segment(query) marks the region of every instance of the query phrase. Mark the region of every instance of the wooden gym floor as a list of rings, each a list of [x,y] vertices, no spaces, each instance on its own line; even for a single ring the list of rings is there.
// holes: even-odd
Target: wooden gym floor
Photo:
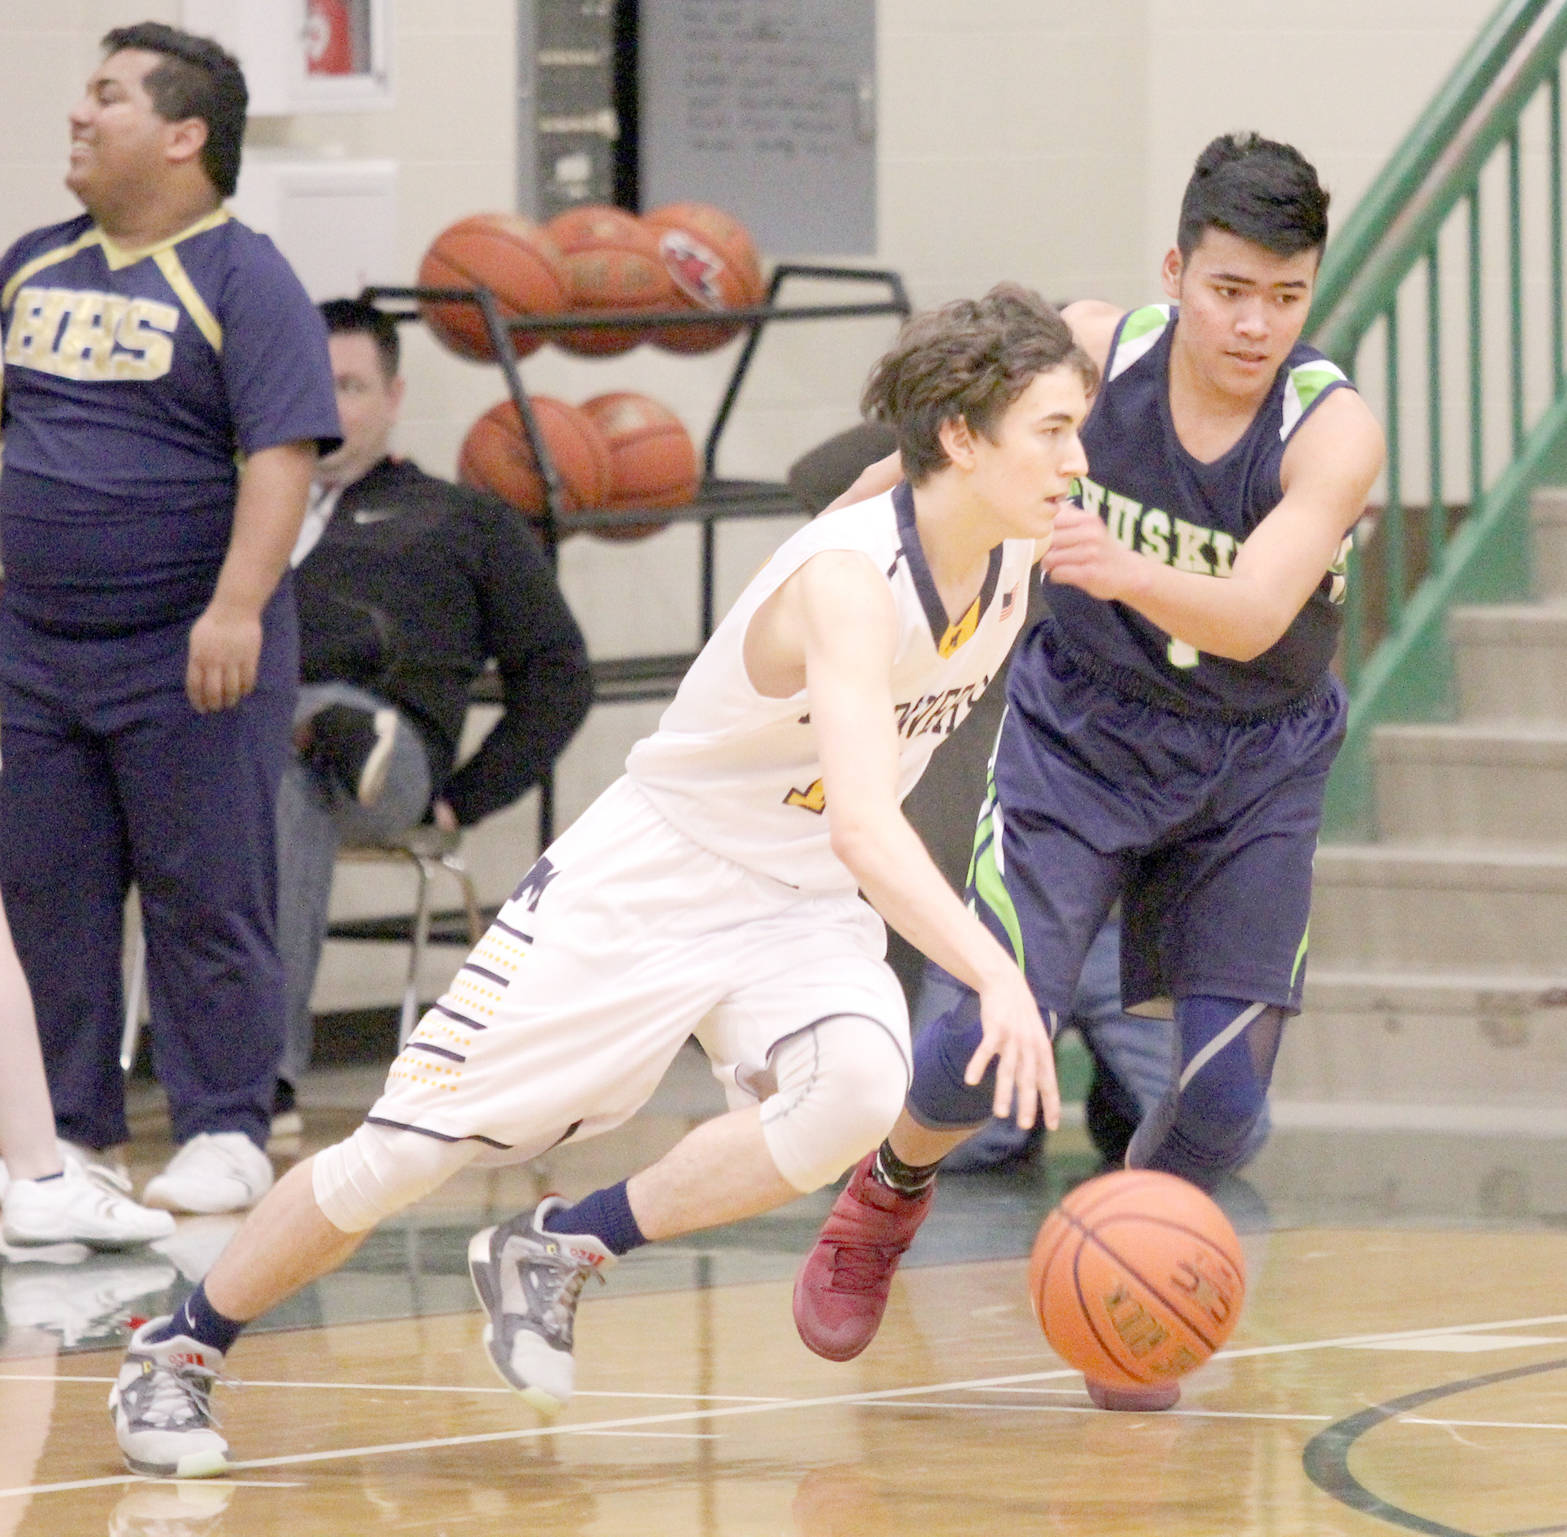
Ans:
[[[1228,1351],[1190,1379],[1176,1412],[1146,1416],[1097,1413],[1037,1332],[1023,1294],[1027,1247],[1044,1210],[1093,1164],[1080,1130],[1062,1131],[1047,1169],[949,1179],[897,1285],[883,1333],[859,1361],[839,1366],[813,1358],[795,1338],[788,1308],[794,1267],[832,1196],[829,1191],[770,1217],[629,1258],[579,1316],[579,1398],[557,1422],[543,1422],[497,1383],[482,1352],[463,1259],[469,1232],[556,1188],[574,1195],[646,1161],[717,1104],[694,1052],[634,1126],[523,1170],[467,1175],[368,1242],[348,1268],[298,1297],[236,1347],[218,1405],[238,1466],[228,1479],[180,1485],[125,1474],[103,1408],[125,1316],[162,1311],[211,1260],[233,1222],[192,1218],[161,1248],[116,1256],[10,1253],[0,1265],[0,1534],[314,1534],[364,1531],[605,1537],[876,1537],[1007,1533],[1319,1537],[1412,1531],[1443,1537],[1567,1537],[1567,1113],[1519,1128],[1365,1130],[1281,1125],[1257,1165],[1221,1195],[1246,1240],[1252,1291]],[[307,1149],[348,1130],[378,1083],[374,1073],[321,1073],[306,1092]],[[139,1180],[168,1153],[155,1094],[140,1093],[130,1156]]]

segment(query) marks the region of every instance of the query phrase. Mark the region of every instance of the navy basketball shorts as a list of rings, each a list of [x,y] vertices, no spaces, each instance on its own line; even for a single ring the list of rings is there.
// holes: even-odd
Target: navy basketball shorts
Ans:
[[[1243,999],[1298,1011],[1305,972],[1312,867],[1328,773],[1344,733],[1346,696],[1334,678],[1282,716],[1237,723],[1187,717],[1112,690],[1080,673],[1061,654],[1044,652],[1024,680],[1014,674],[976,833],[968,890],[976,912],[1023,967],[1040,1008],[1066,1016],[1088,947],[1118,897],[1122,902],[1122,1007],[1148,1015],[1168,1015],[1174,998],[1198,995]]]

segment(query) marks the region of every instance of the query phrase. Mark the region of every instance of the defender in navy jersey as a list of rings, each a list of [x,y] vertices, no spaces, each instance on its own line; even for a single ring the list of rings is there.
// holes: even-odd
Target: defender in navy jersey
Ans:
[[[969,876],[970,905],[1014,954],[1051,1026],[1068,1010],[1087,948],[1117,899],[1122,902],[1122,999],[1129,1011],[1174,1013],[1181,1056],[1164,1100],[1138,1124],[1126,1161],[1211,1185],[1250,1151],[1285,1018],[1300,1007],[1312,865],[1327,774],[1343,733],[1344,695],[1331,673],[1349,534],[1383,461],[1381,430],[1340,370],[1299,342],[1327,229],[1327,194],[1297,150],[1253,135],[1229,135],[1206,147],[1186,189],[1177,244],[1162,267],[1168,303],[1130,311],[1086,301],[1063,312],[1105,377],[1083,434],[1089,460],[1077,510],[1058,518],[1044,564],[1051,614],[1022,643],[1009,671],[1007,707],[990,767]],[[979,1019],[959,987],[960,1001],[919,1038],[909,1100],[896,1128],[842,1194],[796,1284],[795,1315],[803,1340],[820,1355],[847,1360],[874,1338],[897,1262],[927,1212],[937,1165],[991,1113],[990,1084],[965,1081]],[[1177,1385],[1129,1395],[1090,1382],[1093,1401],[1110,1408],[1167,1408]],[[889,472],[874,466],[851,496],[873,490]]]
[[[179,1210],[225,1210],[250,1204],[272,1181],[264,1147],[282,1037],[282,972],[276,948],[274,806],[287,747],[298,660],[292,593],[280,580],[303,510],[318,444],[337,442],[336,408],[322,320],[273,244],[231,218],[221,204],[237,177],[247,93],[237,63],[214,44],[151,22],[108,33],[104,58],[72,113],[68,185],[87,209],[81,217],[25,235],[0,260],[4,457],[0,505],[6,581],[0,612],[0,884],[32,991],[61,1135],[94,1150],[127,1140],[119,1048],[122,910],[129,886],[136,885],[148,943],[155,1066],[168,1093],[177,1154],[146,1191],[147,1201]]]
[[[221,1470],[227,1449],[211,1418],[204,1386],[245,1323],[345,1259],[375,1225],[476,1159],[513,1163],[621,1124],[642,1105],[691,1033],[705,1048],[732,1108],[698,1127],[657,1163],[571,1206],[558,1197],[472,1238],[468,1265],[487,1316],[485,1343],[500,1377],[542,1409],[571,1397],[575,1308],[584,1283],[631,1249],[773,1208],[826,1183],[879,1141],[898,1114],[910,1072],[906,1002],[885,960],[885,918],[977,990],[984,1028],[969,1071],[998,1059],[1000,1091],[1057,1117],[1048,1035],[1012,957],[961,904],[900,812],[901,798],[995,672],[1021,624],[1028,571],[1085,462],[1077,436],[1095,370],[1055,311],[1027,291],[1008,286],[911,321],[867,385],[866,403],[896,425],[910,481],[870,503],[818,519],[788,539],[749,584],[702,651],[655,734],[632,750],[625,777],[609,788],[528,871],[446,993],[409,1038],[364,1126],[284,1176],[172,1319],[153,1321],[135,1335],[115,1393],[117,1438],[133,1469],[183,1477]]]

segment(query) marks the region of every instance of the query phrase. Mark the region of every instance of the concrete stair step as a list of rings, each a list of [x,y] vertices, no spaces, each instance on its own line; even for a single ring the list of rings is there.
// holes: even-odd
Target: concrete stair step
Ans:
[[[1448,616],[1448,630],[1453,646],[1461,716],[1470,721],[1514,720],[1567,723],[1567,601],[1522,605],[1480,605],[1455,607]]]
[[[1567,598],[1567,487],[1545,487],[1536,491],[1531,500],[1535,592],[1542,599]]]
[[[1567,969],[1567,852],[1496,847],[1464,849],[1394,845],[1324,844],[1317,852],[1311,925],[1312,963],[1334,969],[1408,971],[1450,976],[1462,973],[1509,975],[1547,985]]]
[[[1421,1107],[1469,1106],[1476,1114],[1522,1113],[1567,1135],[1567,963],[1554,978],[1529,978],[1481,971],[1441,975],[1417,971],[1333,969],[1317,962],[1315,941],[1302,1014],[1287,1028],[1273,1082],[1273,1096],[1280,1100],[1325,1104]]]
[[[1561,724],[1527,723],[1391,724],[1377,728],[1372,743],[1378,828],[1383,839],[1406,844],[1502,845],[1567,850],[1567,722]]]

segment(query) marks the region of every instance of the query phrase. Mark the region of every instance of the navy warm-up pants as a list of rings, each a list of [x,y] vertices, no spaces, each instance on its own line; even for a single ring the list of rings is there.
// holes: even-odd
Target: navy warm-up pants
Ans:
[[[265,1145],[282,1040],[283,982],[276,937],[275,808],[297,684],[298,640],[292,589],[286,582],[264,614],[264,641],[256,690],[235,707],[201,715],[184,694],[190,621],[113,636],[64,636],[37,628],[0,601],[0,891],[33,996],[59,1133],[90,1148],[117,1145],[128,1137],[118,1053],[122,1024],[122,913],[129,885],[138,886],[147,941],[153,1063],[169,1099],[174,1137],[181,1143],[202,1132],[238,1131]]]

